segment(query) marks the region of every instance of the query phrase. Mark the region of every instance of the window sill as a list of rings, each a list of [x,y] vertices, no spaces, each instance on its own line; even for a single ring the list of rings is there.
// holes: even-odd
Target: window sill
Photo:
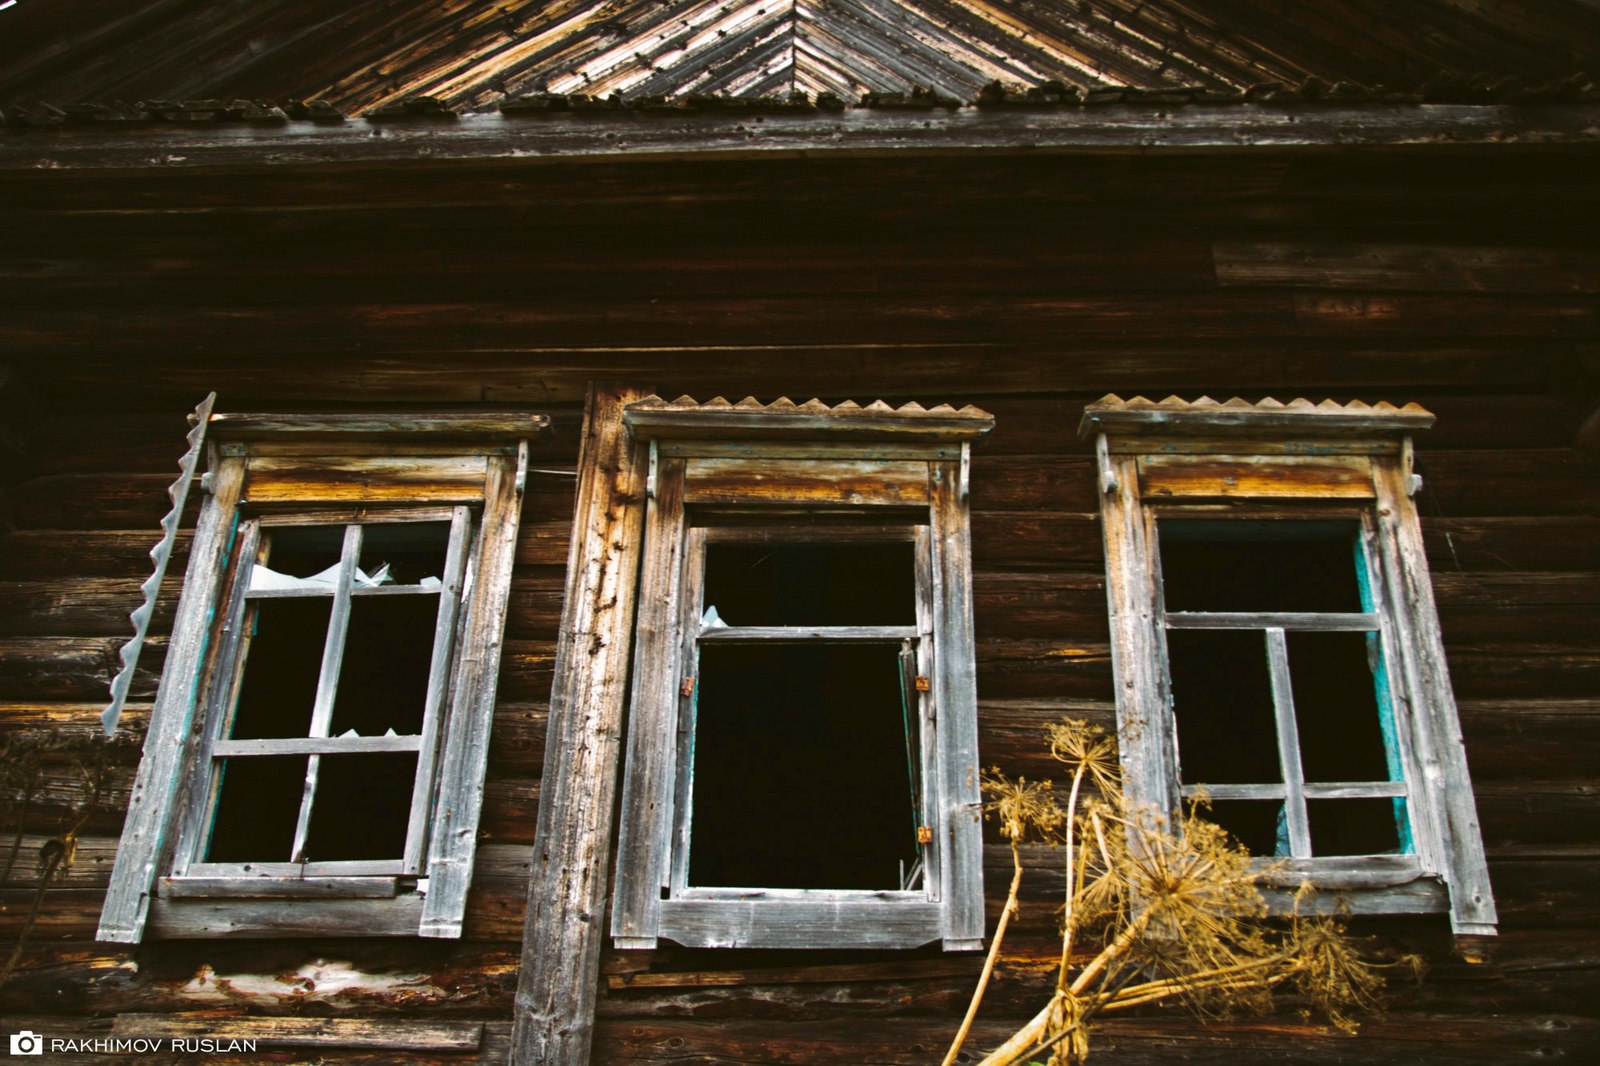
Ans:
[[[917,947],[942,940],[943,905],[925,899],[871,898],[871,894],[828,893],[836,897],[848,895],[857,898],[673,899],[661,901],[659,937],[690,947],[893,949]],[[945,944],[947,950],[980,949],[983,942]],[[632,947],[625,938],[618,938],[617,947]],[[885,897],[898,897],[901,893],[884,893]]]
[[[416,892],[389,899],[292,899],[154,898],[150,902],[147,936],[158,939],[183,939],[227,937],[261,938],[419,936],[424,897]]]

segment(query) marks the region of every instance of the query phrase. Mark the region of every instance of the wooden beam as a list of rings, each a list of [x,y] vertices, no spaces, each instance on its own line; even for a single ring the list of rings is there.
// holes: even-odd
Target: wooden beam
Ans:
[[[630,438],[622,422],[622,408],[650,391],[593,384],[589,391],[578,470],[576,511],[568,560],[568,586],[556,659],[523,944],[511,1053],[513,1063],[587,1063],[591,1044],[608,882],[609,845],[617,790],[638,566],[641,557],[647,460],[643,447]]]
[[[916,110],[850,109],[836,113],[748,116],[619,112],[604,115],[509,117],[498,114],[463,115],[443,129],[436,121],[384,122],[378,137],[372,124],[208,125],[192,129],[157,126],[134,130],[66,127],[9,131],[0,136],[0,171],[118,168],[174,170],[221,166],[239,167],[516,158],[532,165],[582,160],[659,162],[665,159],[770,157],[968,151],[1033,154],[1043,151],[1159,151],[1267,148],[1437,147],[1453,145],[1535,146],[1600,144],[1595,105],[1406,105],[1246,104],[1224,107],[1121,104],[1081,108]]]

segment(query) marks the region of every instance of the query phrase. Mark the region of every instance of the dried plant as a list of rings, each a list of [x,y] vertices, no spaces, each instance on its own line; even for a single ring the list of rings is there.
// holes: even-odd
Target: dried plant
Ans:
[[[13,833],[4,859],[0,861],[0,886],[8,882],[13,874],[37,795],[43,786],[46,762],[64,755],[78,775],[79,796],[65,816],[65,828],[48,838],[39,850],[35,866],[36,885],[14,947],[0,967],[0,985],[4,985],[19,964],[37,922],[49,888],[72,868],[83,830],[103,805],[115,781],[125,772],[127,762],[138,755],[140,738],[125,731],[112,739],[95,736],[86,742],[76,740],[56,730],[19,732],[0,743],[0,810],[13,817]]]
[[[1270,1011],[1275,987],[1286,984],[1337,1027],[1351,1032],[1357,1016],[1381,1009],[1382,978],[1375,963],[1363,957],[1335,918],[1300,915],[1271,920],[1257,883],[1266,874],[1224,830],[1204,818],[1205,801],[1194,804],[1176,826],[1157,812],[1129,809],[1122,799],[1114,742],[1103,730],[1069,719],[1046,732],[1050,753],[1072,773],[1064,807],[1049,783],[1010,779],[994,771],[985,775],[986,808],[1012,850],[1014,877],[976,991],[943,1066],[953,1063],[970,1030],[990,978],[1010,919],[1017,913],[1024,843],[1061,847],[1067,884],[1061,920],[1062,946],[1054,990],[1044,1007],[979,1065],[1000,1066],[1047,1056],[1048,1066],[1073,1066],[1088,1058],[1090,1026],[1100,1014],[1175,999],[1203,1018]],[[1311,890],[1305,887],[1297,900],[1303,906]],[[1075,949],[1089,958],[1075,961]]]

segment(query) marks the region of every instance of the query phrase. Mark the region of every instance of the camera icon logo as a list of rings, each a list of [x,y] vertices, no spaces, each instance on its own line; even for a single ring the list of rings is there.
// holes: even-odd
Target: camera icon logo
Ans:
[[[43,1038],[33,1031],[25,1030],[10,1036],[10,1055],[15,1056],[38,1056],[43,1054]]]

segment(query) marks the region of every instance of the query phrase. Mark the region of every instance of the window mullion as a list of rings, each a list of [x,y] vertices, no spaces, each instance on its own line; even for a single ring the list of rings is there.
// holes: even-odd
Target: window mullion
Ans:
[[[1281,769],[1286,793],[1285,810],[1292,857],[1309,858],[1312,854],[1307,807],[1304,792],[1304,779],[1288,661],[1285,631],[1280,628],[1270,628],[1264,631],[1277,729]]]
[[[360,555],[362,528],[359,524],[351,524],[345,530],[338,581],[330,614],[329,626],[308,736],[314,738],[328,738],[343,656],[355,567]],[[297,820],[291,856],[293,862],[304,862],[306,842],[319,774],[321,755],[308,755],[304,788]]]

